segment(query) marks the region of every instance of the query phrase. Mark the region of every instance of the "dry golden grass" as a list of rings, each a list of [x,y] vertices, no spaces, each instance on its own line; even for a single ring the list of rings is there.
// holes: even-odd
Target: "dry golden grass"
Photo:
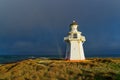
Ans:
[[[44,59],[46,60],[38,59],[32,59],[24,60],[19,62],[8,64],[4,64],[0,66],[0,80],[120,80],[120,58],[91,58],[89,59],[84,61],[74,62],[67,61],[61,60],[56,60]]]

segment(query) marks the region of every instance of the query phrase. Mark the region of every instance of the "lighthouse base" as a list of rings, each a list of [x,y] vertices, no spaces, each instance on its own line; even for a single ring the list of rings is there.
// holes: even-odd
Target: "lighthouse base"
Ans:
[[[85,61],[85,59],[83,60],[65,60],[68,62],[80,62]]]

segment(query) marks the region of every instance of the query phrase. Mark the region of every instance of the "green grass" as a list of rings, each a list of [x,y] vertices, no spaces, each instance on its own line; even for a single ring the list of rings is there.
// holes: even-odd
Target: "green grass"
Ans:
[[[75,62],[70,62],[62,60],[57,60],[43,59],[45,60],[39,59],[34,59],[24,60],[19,62],[8,64],[2,64],[0,67],[0,80],[120,80],[120,58],[90,58],[85,61]]]

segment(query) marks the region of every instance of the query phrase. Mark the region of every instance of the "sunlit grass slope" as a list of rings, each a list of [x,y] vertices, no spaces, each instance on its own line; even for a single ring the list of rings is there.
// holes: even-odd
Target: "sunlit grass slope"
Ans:
[[[58,60],[42,59],[30,59],[21,61],[14,63],[4,64],[0,65],[0,80],[120,80],[120,58],[91,58],[85,61],[75,62],[70,62],[62,60]]]

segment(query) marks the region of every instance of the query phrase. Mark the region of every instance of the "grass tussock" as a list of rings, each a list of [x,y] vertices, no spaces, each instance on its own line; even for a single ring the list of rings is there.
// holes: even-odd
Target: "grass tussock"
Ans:
[[[44,59],[46,60],[38,59],[30,59],[14,63],[8,64],[2,64],[0,67],[0,80],[120,80],[120,58],[91,58],[85,61],[77,62],[70,62],[62,60],[52,60]]]

